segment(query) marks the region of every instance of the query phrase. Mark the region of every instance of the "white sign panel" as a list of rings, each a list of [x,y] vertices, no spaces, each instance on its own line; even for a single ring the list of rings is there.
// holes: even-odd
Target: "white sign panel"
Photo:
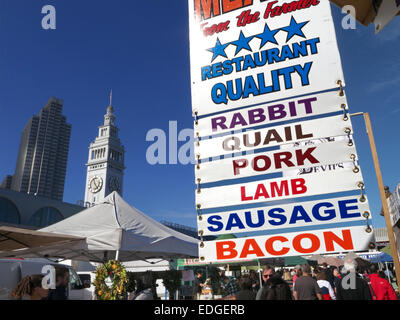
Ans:
[[[293,171],[293,168],[301,169],[310,168],[345,162],[352,162],[352,154],[355,160],[358,158],[354,144],[350,147],[345,139],[340,141],[323,143],[319,144],[280,150],[265,152],[230,158],[201,163],[196,171],[196,180],[201,179],[201,184],[217,181],[235,179],[253,176],[269,174],[279,172]]]
[[[365,226],[354,226],[352,227],[338,228],[298,232],[270,235],[252,237],[214,241],[207,241],[200,245],[199,252],[200,258],[204,257],[205,262],[232,260],[255,259],[321,254],[328,254],[337,252],[360,251],[368,250],[368,246],[370,242],[374,242],[374,237],[372,232],[368,233]]]
[[[285,204],[273,205],[256,208],[233,210],[224,212],[210,213],[204,214],[199,218],[198,225],[199,230],[203,231],[203,235],[217,235],[231,233],[235,234],[247,232],[251,232],[302,227],[306,227],[314,225],[323,225],[342,222],[366,221],[362,214],[370,211],[368,201],[361,202],[359,196],[344,197],[302,202],[292,202]]]
[[[243,0],[189,0],[190,40],[192,92],[192,110],[199,115],[209,114],[316,92],[337,88],[337,81],[341,80],[344,86],[343,76],[329,1],[281,1]]]
[[[322,174],[308,174],[300,177],[272,179],[253,182],[222,186],[211,188],[202,188],[200,193],[196,192],[196,205],[200,204],[202,209],[263,202],[267,202],[275,200],[285,199],[348,191],[359,189],[358,183],[363,181],[361,171],[355,173],[351,170],[342,170],[337,172],[329,172]]]
[[[195,143],[195,154],[200,156],[200,159],[210,158],[224,155],[282,145],[299,141],[307,141],[313,139],[323,138],[333,136],[347,135],[346,129],[352,129],[350,120],[344,121],[342,115],[294,123],[244,132],[233,135],[224,136],[211,139],[201,139],[199,143]]]
[[[298,98],[281,100],[279,102],[265,103],[258,106],[243,109],[224,113],[207,117],[199,118],[195,127],[196,132],[198,132],[200,137],[241,130],[249,128],[287,121],[292,121],[298,119],[343,111],[343,109],[347,109],[347,103],[345,95],[340,96],[337,91],[329,91],[324,93],[316,94]]]

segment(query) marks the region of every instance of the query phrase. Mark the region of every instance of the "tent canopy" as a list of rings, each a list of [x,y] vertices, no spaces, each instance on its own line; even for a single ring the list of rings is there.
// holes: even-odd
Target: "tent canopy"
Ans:
[[[376,255],[369,260],[373,263],[377,263],[379,262],[383,263],[388,262],[393,262],[393,258],[388,254],[384,252],[382,252],[377,255]]]
[[[63,244],[64,245],[79,241],[84,240],[84,237],[80,237],[68,235],[49,233],[38,231],[6,226],[0,226],[0,252],[27,248],[35,248],[48,245]]]
[[[29,257],[41,256],[84,261],[103,262],[116,257],[116,252],[119,252],[118,260],[123,261],[145,260],[155,258],[171,259],[185,257],[198,257],[198,240],[171,229],[152,219],[138,210],[130,206],[117,192],[113,192],[102,203],[87,209],[69,218],[41,230],[42,232],[69,235],[86,239],[67,245],[62,244],[51,245],[44,247],[16,251],[8,254],[8,256]]]

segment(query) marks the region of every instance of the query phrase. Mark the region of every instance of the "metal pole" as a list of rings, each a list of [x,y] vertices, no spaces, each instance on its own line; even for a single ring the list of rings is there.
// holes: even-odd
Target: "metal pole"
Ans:
[[[263,286],[262,281],[262,274],[261,276],[262,270],[260,270],[261,268],[260,262],[261,261],[257,260],[258,264],[258,272],[259,276],[260,288]]]
[[[364,113],[364,118],[370,143],[374,164],[377,178],[379,187],[382,204],[386,225],[392,253],[393,261],[395,266],[396,280],[399,289],[400,287],[400,264],[398,255],[393,231],[390,217],[388,205],[385,193],[382,175],[379,163],[378,154],[376,148],[372,127],[369,115],[369,113]]]

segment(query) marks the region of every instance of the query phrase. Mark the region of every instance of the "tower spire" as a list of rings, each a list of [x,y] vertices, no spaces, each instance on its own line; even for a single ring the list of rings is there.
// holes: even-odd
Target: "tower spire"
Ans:
[[[110,95],[110,106],[112,106],[112,90],[111,88]]]

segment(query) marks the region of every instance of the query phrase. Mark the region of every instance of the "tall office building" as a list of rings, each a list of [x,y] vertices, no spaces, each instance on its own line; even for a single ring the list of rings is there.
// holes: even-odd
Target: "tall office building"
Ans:
[[[90,144],[88,161],[87,165],[87,175],[85,191],[85,206],[92,206],[99,203],[112,192],[117,191],[121,196],[123,190],[124,160],[125,150],[118,137],[118,128],[115,124],[115,120],[114,109],[112,105],[112,92],[110,98],[110,104],[107,109],[107,112],[104,116],[104,124],[99,127],[98,135],[95,140]]]
[[[63,101],[55,98],[50,98],[44,108],[40,111],[38,116],[32,116],[25,127],[22,134],[15,173],[12,177],[11,182],[11,189],[17,191],[49,198],[62,201],[63,197],[67,163],[71,130],[71,125],[66,122],[66,117],[62,115]]]

